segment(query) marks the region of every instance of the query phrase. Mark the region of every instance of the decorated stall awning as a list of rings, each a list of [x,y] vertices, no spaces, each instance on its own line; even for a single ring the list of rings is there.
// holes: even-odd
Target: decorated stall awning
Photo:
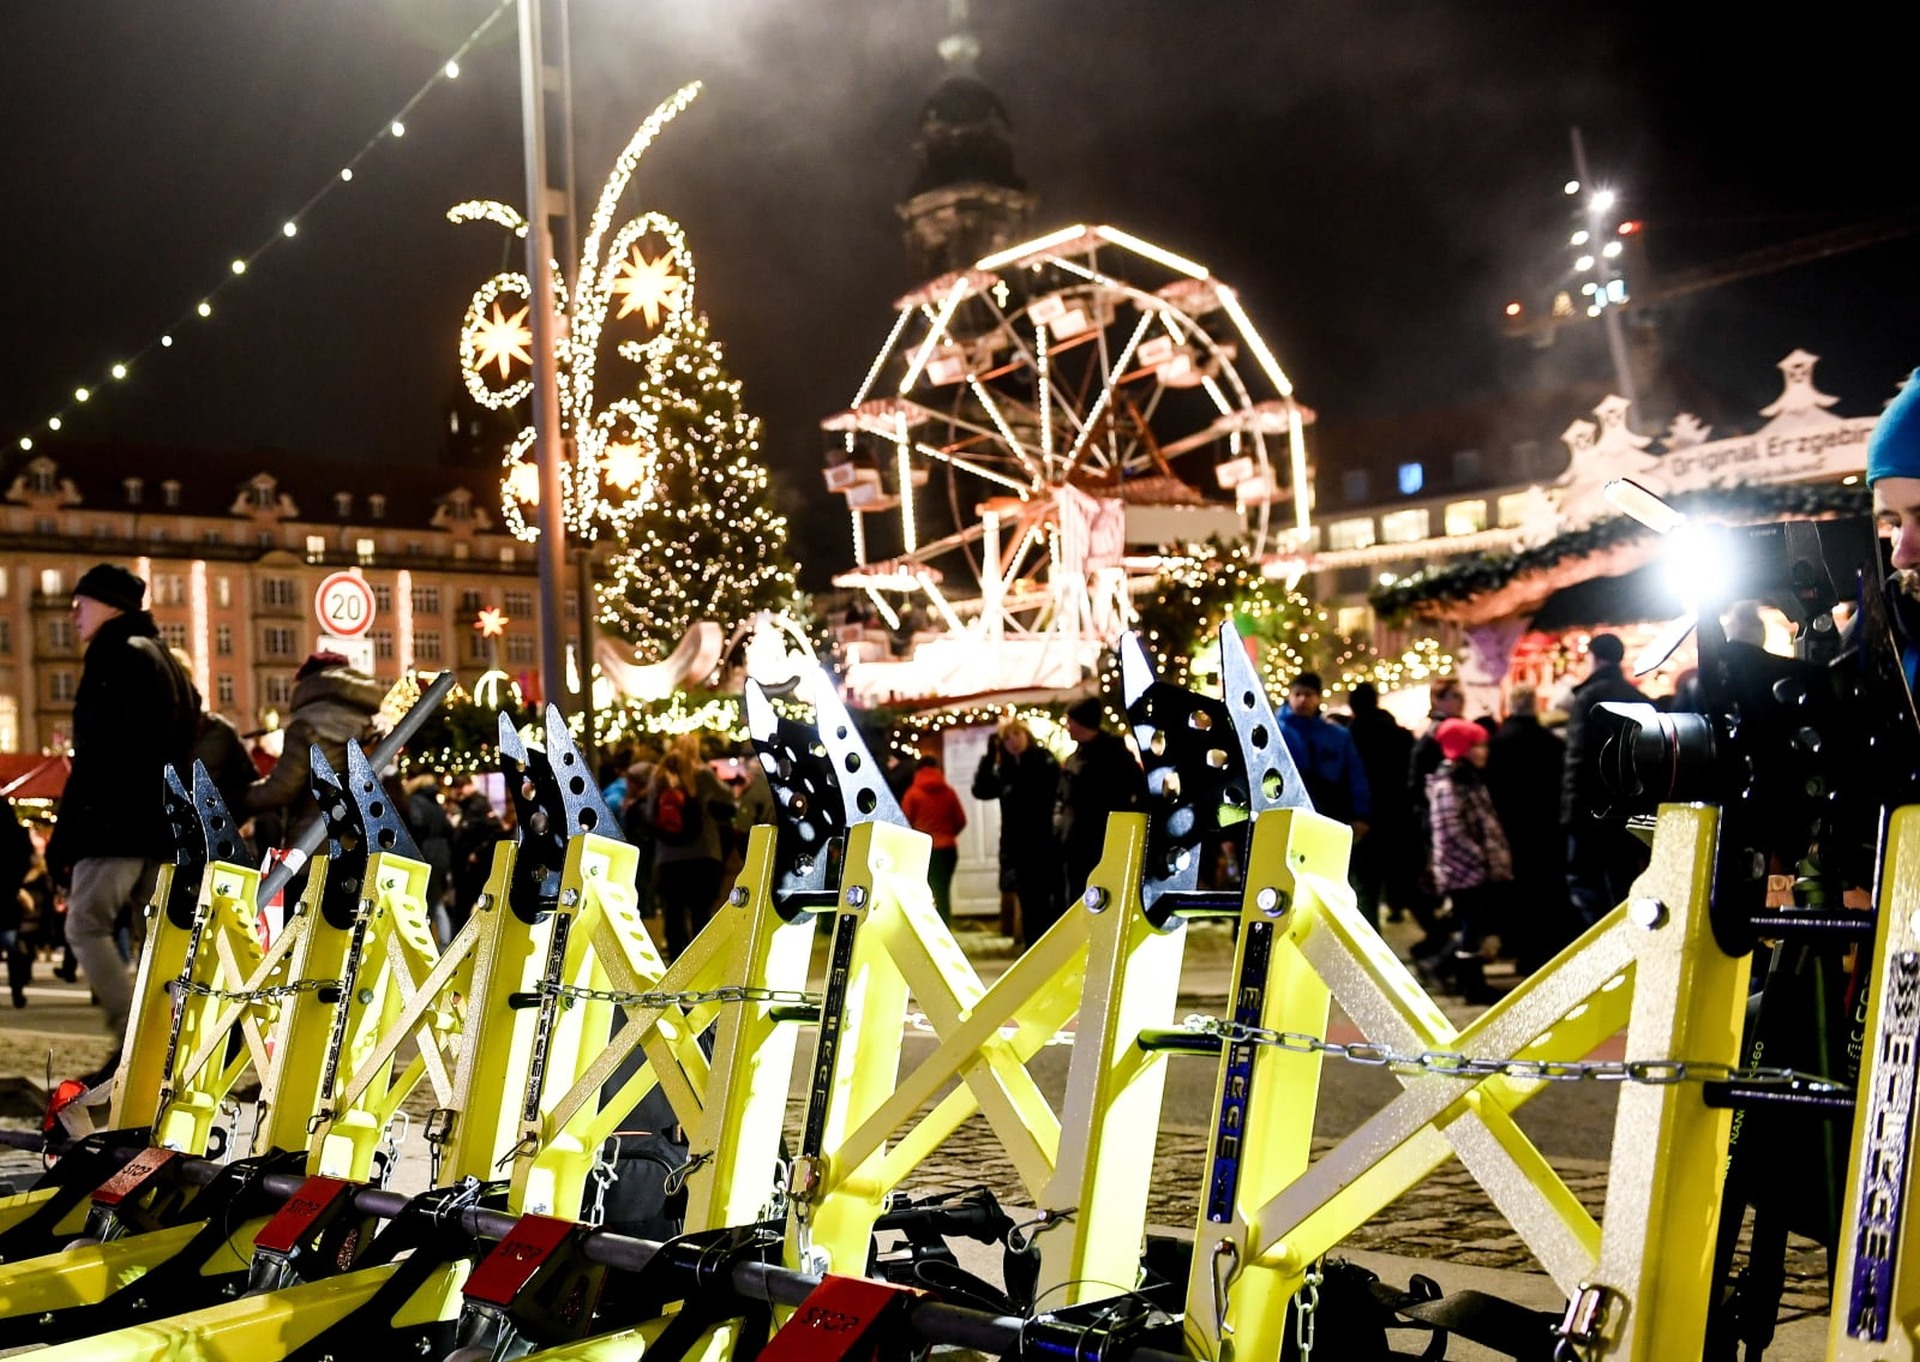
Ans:
[[[1477,555],[1418,572],[1370,593],[1373,606],[1384,617],[1447,621],[1466,628],[1516,618],[1533,618],[1539,628],[1549,613],[1559,628],[1671,615],[1672,602],[1659,600],[1655,574],[1644,571],[1659,553],[1659,537],[1630,517],[1612,515],[1514,553]],[[1680,511],[1703,520],[1736,524],[1868,513],[1869,491],[1857,483],[1749,485],[1678,493],[1668,498]],[[1556,598],[1577,588],[1581,595],[1562,603]],[[1646,607],[1637,615],[1622,613],[1636,602]]]

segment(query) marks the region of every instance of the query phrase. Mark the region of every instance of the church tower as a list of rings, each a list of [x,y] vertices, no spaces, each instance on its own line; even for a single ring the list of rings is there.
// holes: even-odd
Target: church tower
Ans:
[[[1023,239],[1036,200],[1014,169],[1012,127],[1003,104],[974,73],[980,47],[969,26],[967,0],[950,0],[950,32],[937,46],[948,73],[923,106],[916,145],[917,171],[907,199],[897,209],[905,228],[906,254],[917,281],[968,268],[982,257]]]

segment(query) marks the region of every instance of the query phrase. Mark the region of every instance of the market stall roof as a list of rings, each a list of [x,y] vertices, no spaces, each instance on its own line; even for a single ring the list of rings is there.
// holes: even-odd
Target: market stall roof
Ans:
[[[0,754],[0,794],[11,800],[50,800],[58,798],[64,788],[71,765],[70,757],[63,753],[55,755],[33,754]]]
[[[1372,604],[1383,617],[1445,621],[1468,627],[1516,618],[1533,617],[1537,627],[1565,627],[1659,617],[1670,611],[1648,569],[1659,552],[1659,537],[1629,517],[1611,516],[1513,553],[1475,555],[1420,571],[1371,593]],[[1728,523],[1756,523],[1781,519],[1866,514],[1870,507],[1869,491],[1859,484],[1749,484],[1680,494],[1670,499],[1677,509],[1704,520]]]

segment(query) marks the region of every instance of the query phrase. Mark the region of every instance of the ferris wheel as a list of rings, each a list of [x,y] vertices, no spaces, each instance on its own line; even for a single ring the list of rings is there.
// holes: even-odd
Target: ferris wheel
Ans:
[[[1300,548],[1307,528],[1305,426],[1313,419],[1231,288],[1192,261],[1113,227],[1075,225],[983,258],[971,269],[939,277],[898,301],[896,322],[849,407],[822,422],[837,439],[825,471],[827,487],[847,498],[855,564],[834,583],[861,590],[891,625],[904,606],[921,603],[932,621],[929,686],[949,694],[1075,683],[1079,670],[1132,621],[1131,592],[1152,576],[1166,553],[1216,537],[1268,554]]]

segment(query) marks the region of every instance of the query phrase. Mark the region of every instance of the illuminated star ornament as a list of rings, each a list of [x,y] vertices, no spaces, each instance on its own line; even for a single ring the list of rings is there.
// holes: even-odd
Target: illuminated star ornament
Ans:
[[[509,619],[499,607],[489,606],[480,610],[475,618],[473,626],[483,638],[494,639],[503,635]]]
[[[649,210],[618,223],[615,213],[653,139],[700,93],[698,82],[685,85],[652,111],[618,157],[588,224],[572,289],[556,261],[547,263],[557,313],[551,330],[562,429],[574,452],[560,467],[561,526],[591,542],[604,530],[622,530],[646,509],[655,494],[657,455],[645,430],[646,414],[632,396],[606,400],[597,387],[605,340],[618,357],[647,367],[671,352],[694,317],[694,264],[682,229],[671,217]],[[525,275],[503,271],[473,293],[459,345],[463,379],[474,400],[494,410],[517,407],[532,395],[531,283]],[[529,423],[508,445],[502,470],[502,516],[508,529],[522,540],[533,541],[540,480],[533,464],[536,433]],[[519,210],[498,201],[476,200],[456,205],[447,215],[454,223],[487,222],[524,237],[528,225]],[[608,326],[631,317],[626,334],[605,335]],[[624,372],[609,382],[631,389],[632,377]],[[642,321],[652,334],[637,336]]]
[[[516,360],[530,367],[532,363],[531,349],[532,331],[526,321],[531,307],[523,307],[509,318],[503,315],[501,304],[496,300],[492,304],[491,318],[481,322],[477,329],[477,367],[484,368],[496,362],[503,382],[509,375],[510,364]]]
[[[665,252],[650,261],[637,244],[621,266],[620,272],[611,285],[612,294],[621,298],[621,303],[616,320],[640,311],[649,326],[659,327],[663,308],[670,311],[681,295],[685,281],[673,272],[671,252]]]

